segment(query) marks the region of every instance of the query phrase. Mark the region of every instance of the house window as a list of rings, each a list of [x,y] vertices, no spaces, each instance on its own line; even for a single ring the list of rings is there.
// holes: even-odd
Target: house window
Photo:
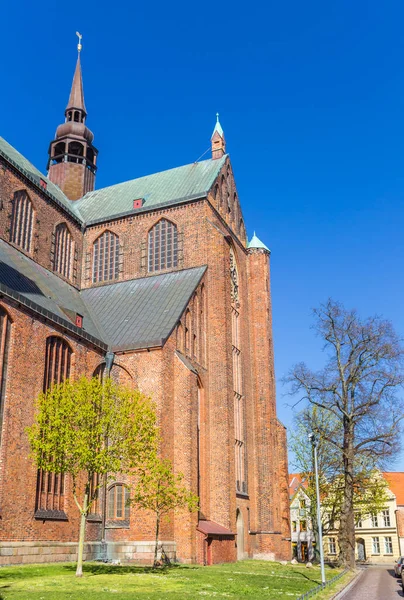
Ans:
[[[356,513],[355,516],[355,526],[358,528],[362,528],[362,524],[361,515],[358,513]]]
[[[372,553],[375,554],[380,554],[380,546],[379,537],[372,537]]]
[[[5,396],[7,376],[8,361],[11,330],[11,321],[4,309],[0,308],[0,443],[1,441],[1,436],[4,407]]]
[[[130,509],[129,502],[130,494],[129,489],[125,486],[121,484],[115,484],[109,489],[108,494],[108,519],[117,520],[125,520],[129,519],[130,515]]]
[[[378,518],[377,514],[373,514],[371,517],[372,522],[372,526],[374,527],[378,527]]]
[[[392,554],[393,552],[392,541],[392,537],[389,536],[384,538],[385,548],[385,554]]]
[[[119,237],[110,231],[105,231],[102,235],[97,238],[93,245],[93,283],[118,279],[119,275]]]
[[[66,341],[56,336],[47,338],[46,347],[43,391],[45,392],[56,384],[58,384],[69,378],[70,374],[72,350]],[[42,470],[38,470],[37,476],[36,511],[62,511],[64,506],[65,476],[64,474],[48,472]]]
[[[148,238],[148,271],[150,272],[177,267],[178,263],[178,238],[177,227],[169,221],[162,219],[149,231]]]
[[[390,509],[387,509],[382,511],[382,515],[385,527],[390,527],[391,525],[389,510]]]
[[[300,523],[300,531],[305,532],[307,531],[307,521],[305,520],[301,520]]]
[[[328,541],[329,547],[329,554],[331,554],[335,555],[336,553],[336,540],[334,537],[330,537]]]
[[[296,532],[297,530],[297,521],[292,521],[292,532]]]
[[[56,227],[55,234],[55,240],[53,264],[53,270],[67,278],[71,278],[71,273],[73,249],[73,243],[71,234],[65,223],[61,223]]]
[[[10,241],[16,244],[29,253],[31,249],[33,222],[33,206],[26,191],[22,190],[14,194],[12,205],[12,211],[10,233]]]

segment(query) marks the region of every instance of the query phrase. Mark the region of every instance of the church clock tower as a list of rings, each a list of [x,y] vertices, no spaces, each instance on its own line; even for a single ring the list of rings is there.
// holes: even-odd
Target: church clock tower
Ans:
[[[84,99],[80,54],[82,48],[81,41],[81,35],[77,34],[79,38],[77,62],[68,103],[65,112],[65,122],[57,127],[55,139],[50,143],[49,149],[48,170],[48,176],[51,181],[60,187],[67,197],[71,200],[77,200],[95,188],[96,160],[98,151],[92,144],[94,136],[85,124],[87,116]]]

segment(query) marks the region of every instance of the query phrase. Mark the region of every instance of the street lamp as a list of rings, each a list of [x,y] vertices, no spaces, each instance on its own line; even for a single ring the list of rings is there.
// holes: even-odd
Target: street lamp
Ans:
[[[312,445],[314,454],[314,465],[315,477],[316,493],[317,515],[318,535],[318,539],[320,555],[321,576],[322,584],[326,583],[325,575],[324,562],[324,557],[322,535],[321,513],[320,512],[321,508],[320,501],[319,486],[318,475],[317,452],[317,440],[314,433],[310,433],[308,437]]]

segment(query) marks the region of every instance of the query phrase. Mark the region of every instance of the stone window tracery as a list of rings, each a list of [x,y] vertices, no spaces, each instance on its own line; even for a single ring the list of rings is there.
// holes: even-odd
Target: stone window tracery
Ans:
[[[69,279],[71,278],[73,254],[73,241],[69,230],[65,223],[61,223],[56,227],[55,234],[55,245],[53,263],[53,270],[58,273]]]
[[[149,232],[148,237],[148,271],[151,272],[177,267],[178,263],[178,232],[175,224],[165,219],[161,219]]]
[[[24,189],[15,193],[12,203],[12,209],[10,233],[10,241],[14,243],[29,253],[31,250],[32,241],[33,219],[34,215],[33,206],[27,193]]]
[[[94,241],[93,248],[93,275],[92,279],[94,283],[105,281],[115,280],[119,278],[119,237],[111,231],[107,230]]]

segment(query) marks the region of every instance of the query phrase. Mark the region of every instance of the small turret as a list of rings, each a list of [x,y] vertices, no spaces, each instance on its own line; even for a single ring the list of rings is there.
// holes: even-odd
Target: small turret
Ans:
[[[217,120],[211,138],[212,155],[212,159],[220,159],[226,152],[226,145],[225,138],[223,130],[219,121],[219,113],[216,113]]]

